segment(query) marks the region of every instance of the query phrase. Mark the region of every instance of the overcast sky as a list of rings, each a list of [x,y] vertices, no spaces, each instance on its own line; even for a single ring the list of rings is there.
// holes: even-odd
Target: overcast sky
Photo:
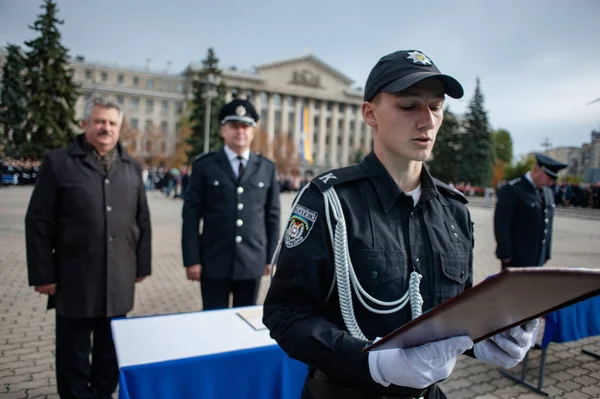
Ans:
[[[61,28],[64,43],[72,56],[80,54],[90,60],[144,68],[147,58],[153,59],[153,68],[160,72],[172,60],[172,71],[182,71],[188,63],[201,60],[210,46],[214,47],[223,67],[234,66],[243,69],[273,61],[302,55],[305,49],[354,80],[356,86],[363,86],[371,68],[381,56],[399,49],[419,49],[429,56],[443,72],[454,76],[463,84],[466,94],[462,100],[448,99],[451,110],[462,113],[472,96],[476,78],[480,79],[492,128],[505,128],[512,133],[516,155],[541,150],[541,142],[547,136],[554,146],[577,146],[590,141],[590,130],[600,128],[600,102],[588,105],[600,95],[600,0],[453,0],[403,1],[315,0],[167,0],[58,0],[59,16],[66,21]],[[0,45],[21,44],[35,35],[28,27],[40,11],[41,0],[0,0]]]

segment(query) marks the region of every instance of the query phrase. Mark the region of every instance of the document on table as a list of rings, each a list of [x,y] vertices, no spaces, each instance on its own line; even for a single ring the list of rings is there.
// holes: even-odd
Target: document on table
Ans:
[[[237,314],[240,317],[252,327],[253,329],[258,331],[267,329],[267,327],[263,324],[262,320],[263,314],[263,307],[258,307],[260,308],[255,308],[238,311]]]

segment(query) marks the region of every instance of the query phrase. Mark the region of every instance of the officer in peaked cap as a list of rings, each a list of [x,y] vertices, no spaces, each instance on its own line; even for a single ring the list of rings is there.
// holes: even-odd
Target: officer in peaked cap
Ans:
[[[235,99],[222,107],[219,117],[224,145],[219,150],[200,156],[194,162],[183,204],[182,249],[187,278],[193,281],[200,281],[203,310],[227,308],[232,293],[234,307],[255,305],[262,275],[269,273],[269,261],[276,248],[279,231],[279,213],[280,209],[279,188],[275,163],[261,155],[254,154],[250,150],[259,116],[251,102],[241,99]],[[201,220],[203,224],[202,234],[198,234]]]
[[[541,154],[535,154],[536,163],[531,170],[521,177],[513,180],[498,191],[494,222],[494,228],[497,244],[496,255],[501,261],[501,268],[512,267],[543,266],[551,257],[552,230],[555,205],[553,192],[550,187],[557,181],[559,171],[569,166],[548,156]]]
[[[473,228],[466,198],[459,192],[431,176],[424,163],[431,153],[437,132],[442,122],[445,97],[461,98],[463,90],[459,82],[441,72],[428,56],[417,50],[402,50],[385,56],[376,63],[367,80],[362,107],[363,120],[373,129],[374,149],[360,164],[330,171],[316,177],[295,199],[288,224],[272,262],[277,265],[264,305],[263,321],[273,337],[288,355],[309,365],[309,373],[303,389],[302,399],[341,398],[444,398],[436,383],[450,376],[458,355],[466,353],[488,363],[510,368],[523,359],[532,339],[531,325],[515,327],[514,331],[502,333],[502,349],[489,339],[474,344],[468,336],[455,336],[407,349],[388,349],[366,352],[362,348],[473,285]],[[517,342],[510,338],[518,334]]]

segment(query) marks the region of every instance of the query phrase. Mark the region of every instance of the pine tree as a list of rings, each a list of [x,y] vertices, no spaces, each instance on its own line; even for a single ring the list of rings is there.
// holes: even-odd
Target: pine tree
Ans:
[[[442,181],[447,183],[452,182],[456,184],[459,179],[461,170],[461,153],[460,149],[462,145],[460,127],[457,117],[447,107],[444,111],[444,117],[443,122],[437,134],[435,144],[432,153],[432,159],[428,162],[428,166],[432,175]]]
[[[0,145],[4,145],[4,153],[8,156],[14,158],[20,158],[21,146],[26,142],[27,138],[24,128],[27,111],[27,90],[23,81],[23,75],[25,68],[24,59],[18,46],[8,44],[7,49],[8,55],[5,63],[3,67],[2,80],[2,86],[0,94]]]
[[[492,135],[489,126],[487,113],[484,107],[484,97],[480,87],[479,78],[476,82],[475,93],[469,104],[464,123],[464,131],[461,149],[461,155],[462,177],[465,181],[469,181],[473,186],[486,187],[490,187],[492,179],[494,163],[494,152]]]
[[[190,137],[187,139],[190,149],[187,153],[190,159],[204,152],[204,139],[206,100],[204,95],[208,87],[206,83],[206,76],[211,75],[221,79],[221,71],[218,65],[219,61],[213,49],[209,48],[207,53],[207,57],[202,61],[203,67],[196,75],[193,84],[193,92],[192,109],[190,115],[190,119],[192,131]],[[216,88],[217,96],[211,100],[210,124],[209,139],[209,151],[217,149],[222,143],[220,132],[220,123],[218,116],[220,110],[225,103],[225,87],[222,79]]]
[[[68,69],[68,51],[61,43],[61,35],[57,26],[65,23],[57,18],[58,9],[55,2],[51,0],[46,0],[41,7],[45,12],[39,15],[31,28],[40,33],[38,38],[24,43],[31,49],[27,53],[25,82],[30,96],[28,108],[28,116],[25,126],[25,131],[31,135],[31,139],[23,149],[27,156],[40,159],[46,151],[60,147],[69,143],[75,135],[75,104],[78,96],[77,91],[78,87],[72,81],[73,70]]]

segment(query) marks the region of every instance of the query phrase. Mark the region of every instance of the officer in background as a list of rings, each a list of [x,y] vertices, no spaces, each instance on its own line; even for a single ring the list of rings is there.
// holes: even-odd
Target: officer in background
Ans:
[[[496,255],[501,261],[501,268],[512,267],[543,266],[551,257],[551,248],[553,221],[555,205],[553,191],[548,187],[554,184],[558,176],[558,172],[568,166],[545,155],[536,154],[536,163],[531,170],[523,176],[511,181],[499,190],[495,209],[494,224],[495,236],[497,244]]]
[[[261,277],[270,273],[269,262],[276,248],[279,231],[280,215],[279,187],[275,162],[249,151],[254,137],[254,128],[260,118],[250,101],[235,99],[220,110],[221,132],[225,144],[220,150],[200,156],[193,164],[183,207],[182,246],[184,267],[189,280],[200,281],[203,306],[204,310],[225,308],[229,307],[229,294],[233,293],[233,307],[254,305],[257,298]],[[199,234],[199,226],[201,219],[203,227]]]
[[[435,384],[449,376],[459,355],[466,351],[484,361],[511,368],[524,357],[529,345],[531,326],[519,327],[474,345],[469,336],[458,336],[408,349],[392,349],[363,353],[362,349],[374,340],[387,334],[471,286],[473,282],[473,229],[466,198],[462,194],[431,176],[424,163],[431,153],[443,116],[445,94],[455,98],[463,97],[463,88],[453,77],[441,74],[430,58],[419,51],[398,51],[382,57],[372,70],[366,83],[362,113],[364,120],[373,130],[373,150],[360,164],[323,173],[305,187],[296,199],[276,263],[276,271],[265,302],[263,320],[271,335],[290,356],[309,365],[309,374],[303,390],[302,398],[438,398],[444,396]]]

